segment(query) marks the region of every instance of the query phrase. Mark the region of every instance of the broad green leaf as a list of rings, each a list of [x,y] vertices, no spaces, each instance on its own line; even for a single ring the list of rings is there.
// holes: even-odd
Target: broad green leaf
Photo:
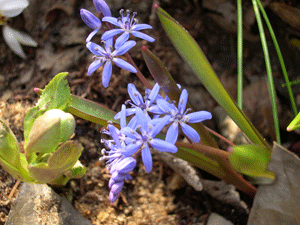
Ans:
[[[70,88],[69,87],[66,77],[69,74],[66,72],[62,73],[60,73],[55,76],[44,89],[37,104],[37,105],[39,109],[40,110],[44,111],[52,109],[59,109],[63,111],[65,111],[69,108],[71,100]]]
[[[52,154],[49,158],[48,163],[49,167],[54,168],[52,169],[63,168],[69,168],[71,164],[73,166],[76,162],[80,156],[83,149],[83,147],[77,142],[71,141],[67,141],[64,143],[54,152]]]
[[[24,132],[25,146],[27,145],[29,134],[33,125],[34,121],[46,111],[53,109],[59,109],[66,112],[70,105],[71,99],[70,89],[68,83],[66,79],[68,73],[60,73],[55,76],[43,90],[40,90],[41,95],[39,100],[36,106],[32,108],[28,111],[24,120]]]
[[[27,164],[23,165],[21,161],[22,155],[20,152],[18,142],[16,138],[11,130],[4,122],[0,120],[0,165],[15,178],[26,182],[32,182],[35,180],[34,179],[30,177],[29,172],[24,169],[26,165]]]
[[[32,162],[31,154],[34,153],[49,153],[53,152],[61,141],[60,137],[61,135],[60,129],[60,125],[61,121],[59,117],[55,117],[48,118],[48,112],[36,119],[33,125],[30,133],[28,139],[28,143],[25,147],[25,152],[28,162]]]
[[[288,126],[287,129],[287,131],[290,131],[300,128],[300,113],[298,113],[298,114],[292,121]]]
[[[244,114],[237,106],[226,91],[199,46],[187,31],[176,21],[168,14],[162,9],[158,6],[157,11],[158,16],[163,27],[175,47],[180,54],[186,61],[202,82],[206,88],[215,99],[225,110],[229,116],[230,116],[253,143],[266,146],[266,148],[271,149],[268,144],[255,128]]]
[[[119,124],[118,120],[113,119],[116,114],[115,112],[109,109],[104,106],[88,100],[77,96],[72,95],[71,98],[71,104],[69,108],[68,107],[68,112],[74,115],[84,119],[103,126],[107,126],[108,125],[108,121],[110,121],[114,123]]]
[[[262,146],[250,145],[238,145],[231,147],[233,148],[233,152],[231,153],[229,157],[229,161],[233,168],[237,171],[244,174],[249,176],[260,177],[266,177],[271,179],[274,180],[275,178],[274,174],[272,172],[266,171],[266,169],[270,160],[271,154],[269,150]]]
[[[71,141],[67,141],[59,148],[57,152],[53,153],[49,158],[47,163],[43,162],[37,163],[33,162],[28,165],[28,169],[30,173],[38,182],[43,183],[50,183],[57,179],[74,166],[78,159],[80,155],[83,148],[79,143],[75,143]]]
[[[37,106],[34,106],[27,112],[24,120],[24,146],[26,146],[28,142],[28,140],[29,134],[33,125],[35,120],[41,115],[42,115],[42,112],[39,111]]]
[[[15,136],[9,127],[1,120],[0,121],[0,158],[8,163],[13,166],[19,166],[19,160],[20,155],[19,146],[18,142]]]
[[[156,82],[160,85],[161,89],[166,93],[169,98],[176,101],[177,102],[179,101],[180,93],[181,93],[176,83],[169,72],[163,64],[158,57],[157,57],[149,50],[145,47],[142,47],[142,53],[145,61],[148,68]],[[198,123],[196,124],[189,124],[197,131],[201,137],[201,140],[206,144],[214,147],[218,147],[211,137],[202,124],[203,123]],[[192,108],[188,102],[187,104],[187,108]]]

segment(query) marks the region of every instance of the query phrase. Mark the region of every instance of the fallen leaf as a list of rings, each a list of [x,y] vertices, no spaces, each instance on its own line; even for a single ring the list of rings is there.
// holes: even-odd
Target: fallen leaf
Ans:
[[[300,161],[298,156],[275,143],[273,149],[273,151],[270,162],[267,169],[275,173],[276,179],[272,185],[263,185],[259,186],[249,218],[248,225],[275,224],[288,224],[292,225],[296,224],[300,224],[300,194],[299,190],[300,184]]]

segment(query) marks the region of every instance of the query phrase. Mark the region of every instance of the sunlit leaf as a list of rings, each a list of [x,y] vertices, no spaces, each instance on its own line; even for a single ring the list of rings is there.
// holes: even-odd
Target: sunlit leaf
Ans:
[[[274,180],[275,178],[274,174],[272,172],[266,171],[266,169],[270,160],[271,154],[269,150],[262,146],[250,145],[238,145],[231,147],[233,148],[233,152],[231,153],[229,157],[229,161],[233,168],[237,171],[241,173],[245,174],[249,176],[253,176],[266,177]]]
[[[107,126],[108,125],[108,121],[110,121],[114,123],[119,124],[119,122],[118,121],[114,119],[114,117],[116,113],[114,111],[110,110],[104,106],[88,100],[77,96],[72,95],[71,98],[71,104],[69,108],[68,107],[68,112],[69,112],[74,115],[84,119],[103,126]]]
[[[266,146],[269,150],[271,148],[268,144],[254,127],[248,119],[238,107],[228,94],[215,73],[212,68],[210,64],[205,56],[199,46],[187,31],[181,26],[168,14],[162,9],[159,6],[157,9],[157,13],[162,25],[169,37],[175,47],[180,54],[186,61],[202,82],[205,87],[220,105],[224,108],[227,113],[238,125],[241,129],[248,137],[252,141],[257,144]]]
[[[290,131],[300,128],[300,112],[292,121],[288,126],[287,129],[287,131]]]

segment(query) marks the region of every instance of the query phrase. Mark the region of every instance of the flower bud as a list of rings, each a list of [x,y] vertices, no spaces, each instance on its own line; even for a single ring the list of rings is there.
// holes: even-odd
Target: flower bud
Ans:
[[[50,153],[54,151],[57,147],[59,143],[64,142],[69,139],[74,132],[75,128],[75,119],[70,113],[66,113],[57,109],[53,109],[46,112],[41,116],[36,119],[33,125],[29,134],[28,143],[25,148],[25,152],[28,160],[28,155],[34,152],[37,153]]]
[[[107,4],[104,0],[93,0],[93,3],[95,7],[98,12],[103,14],[103,16],[112,16],[111,13],[111,12],[108,5]]]
[[[80,12],[81,17],[85,24],[88,26],[93,29],[100,29],[101,27],[101,21],[89,11],[84,9],[81,9]]]

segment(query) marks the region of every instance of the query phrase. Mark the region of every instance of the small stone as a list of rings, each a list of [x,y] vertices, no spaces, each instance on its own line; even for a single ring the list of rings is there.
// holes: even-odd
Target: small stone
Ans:
[[[9,214],[8,218],[5,225],[22,225],[26,224],[35,225],[44,225],[48,224],[55,225],[91,225],[88,219],[84,218],[71,204],[66,198],[60,196],[53,191],[48,185],[44,184],[39,184],[23,183],[22,187],[19,193],[12,209]]]

